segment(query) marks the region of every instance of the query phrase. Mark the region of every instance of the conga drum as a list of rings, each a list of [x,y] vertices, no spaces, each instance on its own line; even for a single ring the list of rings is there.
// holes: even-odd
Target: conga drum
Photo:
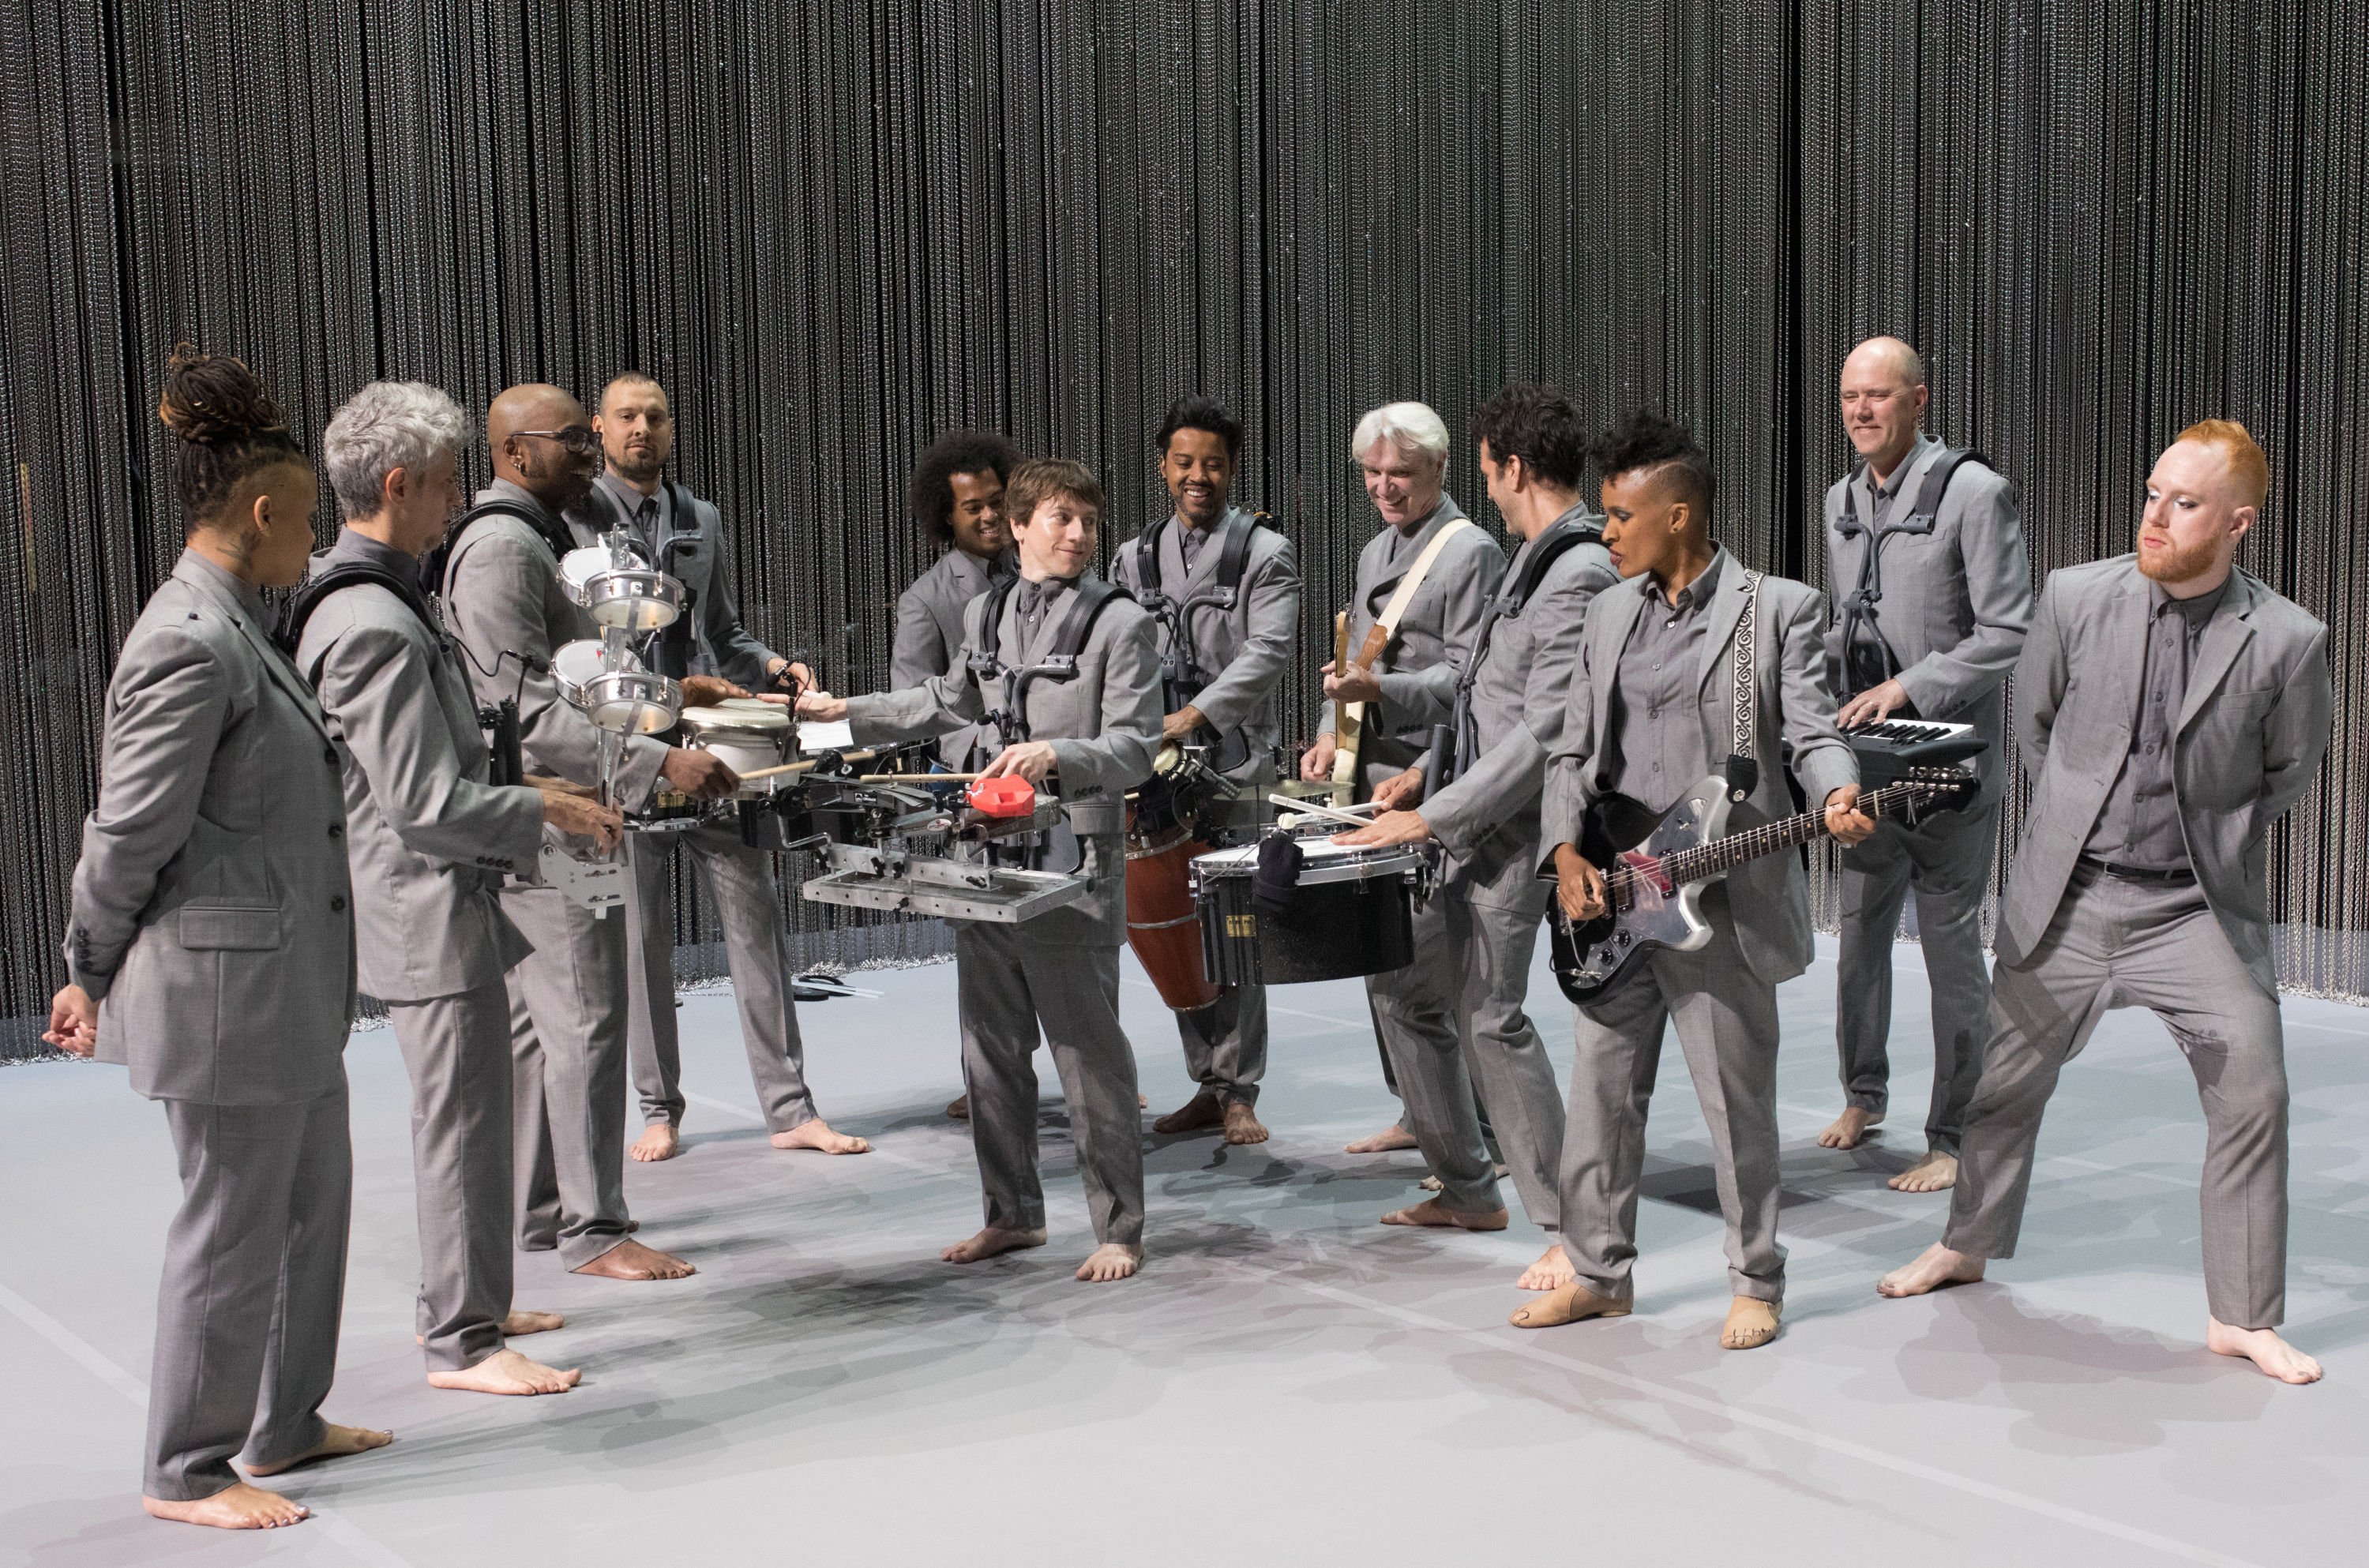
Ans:
[[[1222,990],[1207,979],[1189,869],[1195,858],[1211,851],[1188,822],[1180,821],[1168,784],[1176,771],[1173,747],[1163,747],[1151,782],[1129,808],[1127,851],[1126,895],[1128,944],[1164,1001],[1173,1012],[1196,1012],[1216,1003]]]

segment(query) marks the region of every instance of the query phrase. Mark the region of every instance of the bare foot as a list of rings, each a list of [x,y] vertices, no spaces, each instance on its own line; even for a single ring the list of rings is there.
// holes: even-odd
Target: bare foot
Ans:
[[[1936,1242],[1909,1265],[1883,1276],[1878,1284],[1879,1293],[1886,1297],[1902,1298],[1924,1294],[1949,1286],[1975,1282],[1983,1279],[1987,1260],[1969,1257]]]
[[[637,1162],[655,1162],[671,1159],[681,1151],[678,1129],[672,1123],[662,1122],[648,1125],[642,1135],[627,1150],[629,1156]]]
[[[770,1140],[772,1147],[781,1150],[811,1150],[832,1155],[858,1154],[871,1151],[871,1146],[865,1139],[836,1133],[818,1116],[787,1131],[772,1134]]]
[[[1227,1111],[1213,1093],[1203,1092],[1195,1094],[1184,1106],[1155,1120],[1151,1130],[1160,1135],[1175,1135],[1220,1128],[1228,1126]]]
[[[1756,1348],[1769,1343],[1779,1333],[1781,1304],[1751,1298],[1734,1297],[1722,1330],[1721,1343],[1723,1348],[1734,1350]]]
[[[676,1280],[694,1275],[697,1269],[684,1261],[629,1239],[570,1273],[628,1281]]]
[[[1955,1156],[1937,1150],[1928,1150],[1926,1155],[1907,1170],[1888,1179],[1887,1185],[1894,1190],[1918,1193],[1945,1190],[1955,1186],[1958,1172],[1958,1162]]]
[[[581,1379],[579,1369],[558,1370],[536,1362],[518,1352],[506,1348],[465,1369],[432,1371],[427,1379],[432,1387],[502,1395],[535,1395],[563,1392],[577,1386]]]
[[[1139,1092],[1138,1098],[1139,1110],[1148,1109],[1148,1097]]]
[[[309,1509],[276,1493],[240,1482],[207,1498],[191,1502],[171,1502],[143,1496],[143,1507],[150,1516],[161,1519],[230,1529],[270,1528],[292,1524],[309,1517]]]
[[[268,1465],[248,1464],[245,1468],[252,1476],[271,1476],[315,1460],[350,1456],[386,1446],[393,1441],[393,1432],[326,1424],[326,1435],[312,1449],[286,1460]]]
[[[965,1241],[942,1249],[941,1260],[956,1264],[967,1264],[1013,1251],[1042,1246],[1047,1242],[1047,1231],[1042,1229],[1016,1230],[988,1227]]]
[[[1517,1288],[1539,1291],[1557,1290],[1576,1281],[1575,1272],[1561,1244],[1551,1247],[1523,1273],[1517,1281]]]
[[[1247,1104],[1234,1103],[1226,1106],[1224,1119],[1226,1142],[1230,1145],[1249,1145],[1268,1141],[1270,1135],[1268,1129],[1257,1117],[1253,1107]]]
[[[2238,1330],[2208,1316],[2207,1348],[2217,1354],[2250,1359],[2265,1375],[2291,1384],[2308,1384],[2321,1379],[2324,1372],[2318,1361],[2290,1345],[2273,1329]]]
[[[1598,1296],[1585,1286],[1574,1281],[1515,1310],[1508,1321],[1512,1326],[1535,1329],[1561,1325],[1591,1319],[1626,1316],[1632,1310],[1630,1305]]]
[[[967,1093],[950,1102],[946,1107],[945,1114],[950,1119],[968,1120],[970,1116],[968,1097]]]
[[[1817,1145],[1822,1148],[1846,1150],[1857,1147],[1866,1131],[1880,1125],[1884,1118],[1881,1112],[1871,1114],[1859,1107],[1847,1107],[1837,1118],[1818,1135]]]
[[[565,1327],[566,1320],[561,1314],[543,1310],[513,1309],[507,1313],[501,1329],[506,1338],[553,1331]]]
[[[1139,1271],[1143,1249],[1115,1243],[1105,1243],[1099,1246],[1077,1269],[1075,1278],[1086,1282],[1108,1282],[1130,1277]]]
[[[1381,1217],[1380,1223],[1387,1225],[1420,1227],[1449,1227],[1476,1231],[1495,1231],[1506,1229],[1509,1219],[1508,1211],[1503,1207],[1480,1213],[1463,1213],[1447,1208],[1441,1199],[1434,1198],[1412,1207],[1388,1213]]]
[[[1418,1140],[1401,1122],[1383,1131],[1345,1146],[1345,1151],[1355,1154],[1371,1154],[1415,1148]]]

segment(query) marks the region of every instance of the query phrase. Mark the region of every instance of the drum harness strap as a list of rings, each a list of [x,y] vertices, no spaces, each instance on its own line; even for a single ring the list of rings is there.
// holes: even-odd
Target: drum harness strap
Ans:
[[[1263,514],[1232,511],[1219,525],[1219,537],[1211,543],[1219,553],[1215,583],[1177,600],[1163,591],[1160,546],[1172,519],[1162,519],[1144,531],[1132,544],[1139,603],[1163,626],[1166,647],[1162,661],[1163,713],[1173,713],[1193,703],[1216,673],[1203,669],[1192,634],[1194,612],[1207,607],[1230,614],[1240,603],[1240,586]],[[1247,759],[1219,762],[1221,773]]]
[[[1113,599],[1133,598],[1116,585],[1089,573],[1080,578],[1073,601],[1057,632],[1051,648],[1037,664],[1008,667],[1001,658],[1001,623],[1006,603],[1020,578],[1015,574],[997,579],[984,595],[978,646],[968,658],[967,670],[985,695],[989,681],[1001,681],[1001,705],[987,714],[984,721],[994,726],[1004,747],[1031,738],[1025,706],[1028,689],[1040,680],[1062,683],[1077,678],[1078,658],[1101,612]]]
[[[452,615],[451,576],[474,525],[488,516],[509,516],[525,522],[559,559],[575,546],[564,522],[553,523],[538,511],[511,501],[497,499],[474,505],[448,532],[444,543],[422,556],[417,586],[422,594],[438,595],[448,616]],[[519,690],[510,696],[478,707],[478,723],[487,733],[494,756],[492,784],[516,784],[524,779],[520,700],[527,672],[549,673],[549,661],[507,648],[496,656],[494,670],[485,670],[462,639],[452,640],[472,665],[491,680],[504,658],[515,659],[520,667]]]
[[[1855,495],[1867,466],[1864,457],[1855,462],[1846,480],[1844,514],[1835,526],[1841,537],[1867,539],[1855,588],[1842,601],[1840,700],[1845,700],[1894,677],[1902,667],[1878,625],[1878,605],[1882,598],[1880,556],[1883,542],[1896,534],[1931,534],[1949,484],[1958,469],[1969,462],[1997,467],[1981,452],[1944,446],[1925,472],[1907,518],[1871,531],[1860,520]]]
[[[1447,731],[1448,745],[1433,760],[1434,779],[1426,779],[1425,794],[1435,794],[1459,777],[1475,759],[1478,749],[1477,723],[1471,712],[1471,696],[1499,620],[1519,615],[1552,565],[1570,550],[1585,544],[1601,544],[1600,519],[1587,517],[1551,527],[1528,545],[1517,570],[1508,578],[1488,605],[1471,656],[1456,684],[1451,722]]]

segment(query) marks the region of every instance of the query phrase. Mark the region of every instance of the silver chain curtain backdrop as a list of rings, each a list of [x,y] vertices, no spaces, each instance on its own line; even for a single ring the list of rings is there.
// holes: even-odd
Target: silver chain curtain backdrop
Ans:
[[[338,402],[375,376],[434,381],[479,412],[505,383],[547,378],[590,396],[620,369],[655,372],[677,401],[681,478],[725,509],[749,620],[776,647],[815,649],[833,687],[860,691],[884,678],[893,597],[929,558],[898,498],[911,454],[941,428],[982,425],[1092,464],[1112,488],[1111,541],[1163,509],[1148,437],[1173,395],[1201,389],[1230,400],[1252,429],[1241,495],[1295,537],[1307,567],[1306,655],[1287,695],[1303,732],[1330,622],[1372,522],[1344,450],[1358,412],[1394,397],[1431,401],[1456,429],[1508,376],[1556,379],[1595,420],[1643,402],[1697,421],[1722,472],[1721,535],[1753,565],[1820,579],[1819,494],[1848,459],[1831,389],[1847,346],[1879,330],[1907,336],[1931,361],[1935,431],[1988,452],[2022,488],[2037,571],[2129,548],[2152,454],[2192,418],[2226,413],[2258,431],[2272,457],[2273,498],[2244,562],[2335,627],[2340,727],[2324,784],[2274,836],[2271,870],[2291,986],[2357,997],[2365,988],[2363,588],[2362,529],[2369,32],[2361,6],[1949,0],[1892,5],[1629,0],[1221,0],[535,4],[0,0],[0,224],[6,224],[0,437],[15,515],[0,548],[0,735],[9,800],[0,818],[0,1053],[35,1049],[82,819],[94,795],[103,688],[123,634],[179,547],[155,389],[177,339],[246,357],[287,401],[308,448]],[[844,962],[936,950],[935,927],[851,926],[790,898],[813,957]],[[713,917],[684,891],[680,927],[692,969],[716,966]],[[1460,442],[1452,490],[1487,510]]]

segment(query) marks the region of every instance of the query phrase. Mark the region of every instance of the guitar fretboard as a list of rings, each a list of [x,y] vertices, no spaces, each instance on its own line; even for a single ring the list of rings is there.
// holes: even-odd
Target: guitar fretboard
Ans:
[[[1640,865],[1624,863],[1605,878],[1616,899],[1648,880],[1665,880],[1673,887],[1695,882],[1749,862],[1826,836],[1824,810],[1799,814],[1688,848]],[[1926,781],[1905,781],[1861,796],[1859,810],[1879,819],[1898,815],[1909,806],[1928,800],[1954,786]]]

